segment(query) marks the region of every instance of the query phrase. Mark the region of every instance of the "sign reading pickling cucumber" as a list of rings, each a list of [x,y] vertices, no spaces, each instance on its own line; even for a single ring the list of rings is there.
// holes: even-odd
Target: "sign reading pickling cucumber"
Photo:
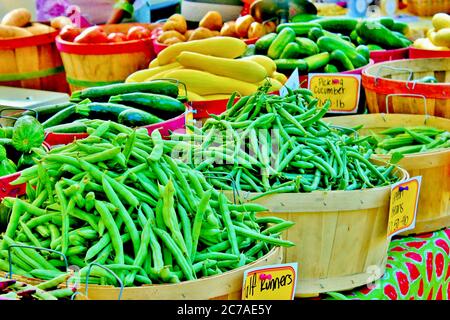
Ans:
[[[296,68],[286,82],[283,87],[280,88],[279,93],[280,91],[280,96],[286,96],[288,93],[287,87],[288,88],[292,90],[298,89],[300,86],[299,77],[298,68]]]
[[[289,263],[287,264],[281,264],[259,267],[248,270],[244,272],[243,282],[242,297],[243,300],[292,300],[294,299],[297,280],[297,273],[298,263]]]
[[[351,114],[357,112],[360,96],[360,88],[361,76],[350,74],[312,73],[308,75],[308,87],[312,92],[314,96],[318,99],[318,107],[321,108],[329,98],[331,105],[328,113],[347,113]]]
[[[387,236],[390,237],[401,232],[415,228],[416,215],[421,183],[421,176],[417,176],[392,185],[391,189],[390,206],[388,225],[388,232]]]

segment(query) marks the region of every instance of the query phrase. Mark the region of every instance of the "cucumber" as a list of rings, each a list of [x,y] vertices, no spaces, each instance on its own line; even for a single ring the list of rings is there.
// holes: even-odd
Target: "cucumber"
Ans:
[[[275,33],[270,33],[263,36],[255,42],[255,52],[258,53],[266,54],[270,46],[276,37],[278,35]]]
[[[327,52],[323,52],[303,59],[306,63],[308,68],[308,72],[314,71],[319,69],[327,65],[330,61],[330,54]]]
[[[358,45],[365,45],[366,43],[366,41],[364,39],[359,36],[358,35],[356,42]]]
[[[342,33],[349,34],[355,29],[357,24],[358,24],[358,20],[353,18],[340,17],[338,18],[323,18],[319,20],[316,21],[323,29],[331,32],[338,33]]]
[[[409,47],[413,42],[410,40],[405,36],[401,33],[400,32],[392,31],[393,33],[394,34],[404,43],[405,47]]]
[[[409,25],[405,23],[401,22],[395,21],[393,25],[390,29],[393,31],[399,32],[403,34],[404,35],[408,34],[409,30]]]
[[[330,56],[330,62],[336,62],[343,67],[343,71],[353,70],[355,69],[352,63],[348,57],[346,56],[342,50],[337,49],[333,51]]]
[[[149,125],[157,123],[164,121],[163,120],[142,110],[130,108],[121,112],[118,117],[118,123],[122,124],[127,126],[134,127]]]
[[[349,36],[341,35],[340,36],[341,39],[350,43],[352,43],[352,41],[350,37]]]
[[[255,55],[256,53],[256,51],[255,44],[251,44],[247,45],[247,46],[246,50],[242,56],[242,57],[246,57]]]
[[[315,42],[321,37],[325,34],[324,33],[322,29],[317,27],[314,27],[310,29],[307,36],[308,38],[309,39]]]
[[[367,44],[367,49],[368,47],[369,51],[379,51],[386,50],[381,47],[377,45],[373,44]]]
[[[277,71],[280,72],[290,72],[298,68],[299,73],[303,73],[307,72],[308,68],[308,67],[304,59],[276,59],[274,61],[277,67]]]
[[[324,72],[329,73],[337,73],[339,72],[338,68],[334,65],[329,63],[330,64],[327,64],[324,68]]]
[[[393,18],[389,17],[382,17],[376,20],[375,20],[384,26],[389,29],[393,29],[392,28],[395,22]]]
[[[384,48],[401,48],[405,47],[405,43],[396,35],[390,30],[378,22],[374,21],[361,21],[356,28],[358,34],[362,39],[381,46]]]
[[[315,14],[312,14],[302,13],[294,16],[290,19],[292,23],[293,22],[295,23],[302,22],[307,22],[311,21],[316,20],[320,17]]]
[[[280,56],[285,47],[286,46],[291,42],[295,41],[296,34],[295,33],[291,28],[283,28],[278,34],[274,40],[269,47],[267,55],[272,59],[278,59]]]
[[[58,125],[62,123],[71,116],[75,114],[76,112],[76,105],[72,105],[70,106],[65,108],[61,110],[42,123],[42,127],[43,125],[44,129],[53,126]]]
[[[294,59],[298,57],[299,57],[300,47],[300,45],[299,44],[295,42],[291,42],[285,47],[280,56],[280,59]]]
[[[149,124],[160,122],[164,121],[163,120],[145,111],[133,108],[119,104],[109,103],[90,103],[84,104],[77,105],[77,109],[76,112],[86,117],[93,119],[107,120],[118,121],[122,120],[124,125],[131,124],[141,122],[145,122]],[[123,112],[131,109],[130,113],[123,113]],[[138,115],[135,117],[131,111]],[[129,117],[129,121],[127,120]],[[137,120],[133,120],[136,118]]]
[[[358,34],[357,34],[356,30],[353,30],[350,34],[350,38],[353,43],[357,43]]]
[[[318,54],[320,50],[319,49],[316,43],[308,38],[300,37],[296,37],[295,41],[299,46],[299,55],[302,56],[309,56],[313,55]]]
[[[276,29],[277,33],[279,33],[286,28],[290,28],[291,29],[295,32],[297,36],[304,36],[308,35],[310,29],[315,27],[318,28],[322,29],[321,25],[317,23],[313,22],[301,22],[297,23],[287,23],[279,24]]]
[[[160,80],[154,80],[156,81],[137,83],[124,83],[95,87],[88,88],[78,91],[73,92],[70,101],[77,102],[87,99],[97,102],[108,101],[110,96],[122,94],[126,93],[139,92],[153,93],[165,95],[175,98],[177,97],[179,92],[177,84],[171,82]]]
[[[186,108],[185,105],[176,99],[166,96],[157,94],[145,93],[128,93],[126,94],[112,96],[109,100],[110,103],[122,103],[126,104],[131,103],[133,107],[152,113],[154,111],[163,111],[180,114],[184,112]]]
[[[370,53],[369,48],[365,45],[359,45],[356,49],[357,52],[361,55],[368,61],[370,60]]]
[[[342,50],[345,55],[349,58],[355,68],[359,68],[368,64],[368,60],[357,52],[355,48],[347,42],[342,40],[326,36],[322,36],[324,37],[319,38],[317,42],[320,50],[326,52],[330,53],[337,49]]]
[[[342,40],[346,42],[347,42],[347,44],[355,48],[357,47],[352,43],[350,38],[341,34],[338,34],[334,33],[324,30],[323,29],[323,34],[324,36],[328,36],[334,38],[338,40]]]
[[[75,121],[74,122],[65,124],[62,124],[50,127],[46,129],[46,132],[59,133],[83,133],[87,132],[87,126],[81,122]]]
[[[23,115],[30,115],[35,116],[39,119],[41,116],[54,114],[70,106],[74,105],[74,103],[70,102],[66,102],[68,103],[53,104],[34,107],[31,108],[31,110],[24,112]]]

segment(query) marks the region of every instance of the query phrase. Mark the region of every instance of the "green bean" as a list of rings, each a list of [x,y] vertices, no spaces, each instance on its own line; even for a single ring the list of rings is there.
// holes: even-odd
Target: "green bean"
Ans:
[[[227,206],[227,200],[225,196],[221,193],[220,195],[219,193],[219,203],[220,209],[225,226],[227,231],[233,254],[238,255],[239,255],[239,250],[235,232],[230,215],[230,212]]]
[[[197,250],[198,240],[200,235],[202,224],[204,217],[204,215],[207,209],[209,200],[211,197],[211,191],[207,190],[201,199],[198,206],[194,220],[192,230],[192,248],[190,254],[191,261],[194,261]]]
[[[160,237],[163,242],[172,253],[175,260],[176,260],[187,280],[195,280],[195,273],[193,272],[192,265],[189,264],[183,255],[181,251],[177,246],[168,233],[163,230],[153,226],[153,230],[158,237]]]
[[[120,236],[119,230],[111,214],[106,206],[103,201],[97,200],[95,202],[95,208],[99,213],[101,217],[102,221],[104,221],[106,229],[107,229],[110,236],[112,245],[115,252],[115,257],[114,261],[119,264],[123,264],[124,262],[123,242]]]

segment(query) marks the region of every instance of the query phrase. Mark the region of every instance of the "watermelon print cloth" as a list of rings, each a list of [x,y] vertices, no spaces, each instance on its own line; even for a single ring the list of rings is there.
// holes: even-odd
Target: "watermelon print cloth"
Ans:
[[[350,300],[450,300],[450,228],[440,231],[408,237],[400,237],[393,240],[390,245],[388,259],[385,273],[382,278],[367,286],[362,287],[350,292],[329,292],[324,299]]]

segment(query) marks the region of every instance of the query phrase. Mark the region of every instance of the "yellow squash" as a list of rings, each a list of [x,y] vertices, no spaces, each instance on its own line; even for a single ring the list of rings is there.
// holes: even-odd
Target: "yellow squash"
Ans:
[[[272,76],[272,78],[278,80],[281,84],[285,84],[286,83],[288,79],[287,76],[282,73],[276,72],[274,72]]]
[[[248,82],[261,82],[267,75],[266,70],[258,63],[248,60],[231,59],[211,56],[197,53],[184,51],[177,58],[178,62],[185,67],[204,71],[218,75]]]
[[[191,69],[180,69],[178,70],[172,70],[165,74],[165,77],[179,80],[186,85],[188,91],[192,91],[200,95],[223,94],[230,94],[236,91],[242,95],[250,95],[256,92],[258,87],[254,84],[234,79],[215,75],[207,72]]]
[[[181,67],[180,63],[175,62],[174,63],[168,64],[164,66],[156,67],[148,69],[140,70],[133,73],[125,80],[125,83],[136,82],[142,82],[151,77],[159,73],[173,69],[177,67]]]
[[[163,70],[157,73],[150,76],[143,81],[149,81],[159,79],[164,79],[168,78],[167,75],[170,72],[174,70],[183,69],[182,65],[171,68],[167,70]]]
[[[244,41],[236,38],[228,37],[214,37],[206,39],[189,41],[190,42],[183,42],[174,44],[166,48],[158,54],[158,61],[159,65],[164,65],[173,62],[180,53],[184,51],[195,52],[220,57],[233,59],[242,55],[245,51],[247,47]]]
[[[159,63],[158,58],[156,58],[152,60],[149,64],[148,68],[153,68],[159,66],[160,66]]]
[[[266,56],[262,55],[254,55],[252,56],[245,57],[238,59],[241,60],[248,60],[253,61],[259,64],[265,68],[268,76],[272,77],[274,72],[276,71],[276,65],[274,61],[270,58]]]
[[[194,92],[188,90],[186,93],[186,95],[189,101],[202,101],[206,100],[205,97],[202,96]]]

